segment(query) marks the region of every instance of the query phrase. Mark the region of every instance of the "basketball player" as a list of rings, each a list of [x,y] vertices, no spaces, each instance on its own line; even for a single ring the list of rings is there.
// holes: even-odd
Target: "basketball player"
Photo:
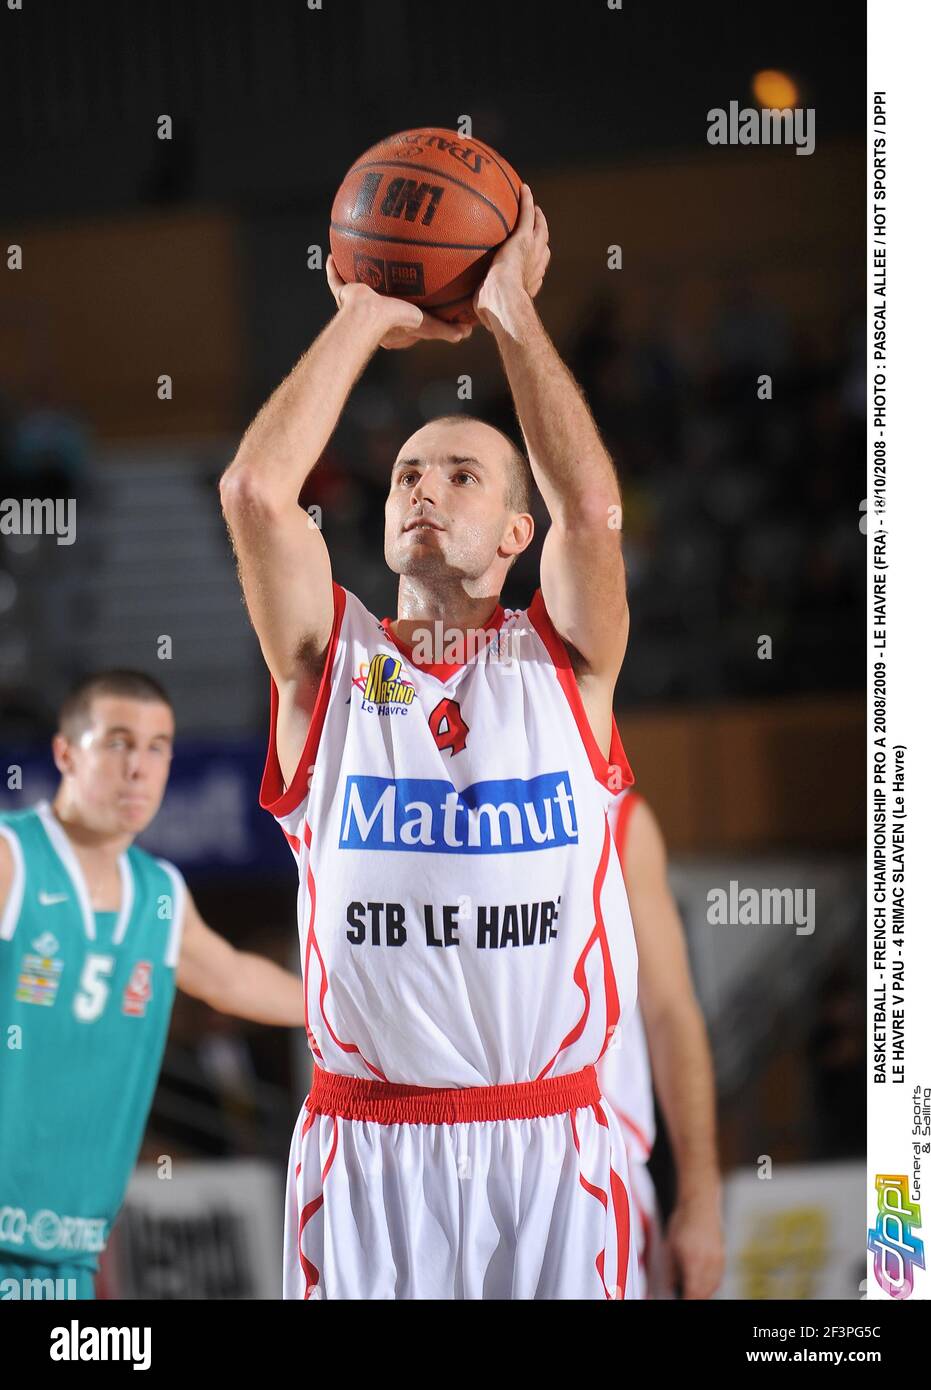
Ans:
[[[640,794],[627,788],[607,811],[625,880],[638,948],[638,1003],[621,1023],[622,1045],[609,1048],[596,1066],[600,1089],[618,1117],[625,1135],[631,1175],[632,1220],[645,1298],[671,1298],[677,1284],[686,1299],[710,1298],[723,1274],[724,1248],[720,1208],[720,1176],[716,1154],[712,1065],[704,1022],[692,987],[682,925],[667,881],[665,843],[655,816]],[[647,1162],[656,1136],[651,1061],[675,1156],[677,1176],[676,1202],[664,1238],[654,1186]]]
[[[203,922],[176,867],[132,845],[160,808],[170,768],[175,723],[168,697],[153,679],[132,671],[111,671],[85,678],[64,703],[52,747],[61,780],[52,804],[0,816],[0,1297],[94,1297],[93,1279],[138,1153],[164,1050],[175,985],[218,1010],[258,1022],[293,1026],[304,1022],[299,978],[261,957],[237,951]]]
[[[628,1163],[620,1122],[601,1097],[594,1068],[636,1000],[636,948],[621,870],[605,812],[631,777],[613,715],[613,693],[629,634],[617,475],[578,387],[556,352],[533,306],[549,260],[547,222],[524,184],[516,228],[496,253],[473,304],[497,343],[530,458],[482,421],[443,418],[429,422],[402,445],[386,486],[385,556],[398,581],[397,617],[380,620],[332,576],[325,540],[297,502],[364,366],[379,347],[406,348],[423,339],[457,342],[468,333],[359,283],[344,285],[327,261],[338,311],[249,427],[219,489],[250,614],[271,674],[271,731],[260,802],[277,818],[295,858],[309,1040],[316,1062],[310,1094],[295,1127],[289,1172],[284,1279],[285,1297],[380,1299],[637,1299],[639,1268],[631,1237]],[[503,607],[499,599],[509,567],[531,541],[530,486],[535,479],[552,520],[541,556],[540,586],[526,612]]]

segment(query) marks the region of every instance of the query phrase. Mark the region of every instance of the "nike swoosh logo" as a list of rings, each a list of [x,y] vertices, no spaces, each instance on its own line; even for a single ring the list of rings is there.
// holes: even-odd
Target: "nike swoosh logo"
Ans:
[[[64,894],[51,894],[40,890],[38,897],[40,905],[45,906],[56,905],[68,901],[68,895]]]

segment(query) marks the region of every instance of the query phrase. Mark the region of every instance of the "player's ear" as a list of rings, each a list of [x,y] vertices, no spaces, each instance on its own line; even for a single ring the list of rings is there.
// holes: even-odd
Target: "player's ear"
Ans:
[[[62,776],[73,771],[74,763],[71,745],[66,736],[59,731],[54,734],[52,741],[52,753],[54,762],[57,769]]]
[[[528,513],[519,513],[512,519],[512,526],[517,547],[516,554],[522,553],[529,545],[534,535],[535,525],[532,515]]]
[[[508,570],[512,567],[517,558],[529,545],[534,533],[534,522],[532,516],[522,513],[513,516],[504,537],[500,543],[499,550],[509,559]]]

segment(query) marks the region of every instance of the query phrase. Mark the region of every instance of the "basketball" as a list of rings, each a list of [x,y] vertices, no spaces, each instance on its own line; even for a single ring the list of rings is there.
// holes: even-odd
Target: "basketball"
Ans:
[[[350,168],[333,201],[329,239],[337,270],[343,281],[365,283],[380,293],[404,299],[448,322],[475,323],[472,299],[498,246],[514,228],[519,210],[520,177],[498,153],[479,139],[462,137],[452,130],[427,128],[394,134],[366,151]]]

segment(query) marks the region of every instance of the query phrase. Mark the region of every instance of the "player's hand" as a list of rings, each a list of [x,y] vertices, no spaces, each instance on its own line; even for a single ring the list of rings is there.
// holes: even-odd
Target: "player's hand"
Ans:
[[[514,229],[498,249],[482,283],[474,296],[473,304],[477,317],[486,327],[490,327],[493,318],[503,318],[502,309],[508,294],[517,289],[535,298],[541,288],[550,258],[548,225],[541,208],[535,205],[530,187],[525,183],[521,185],[519,214]]]
[[[724,1270],[724,1242],[719,1200],[716,1196],[683,1201],[679,1203],[670,1216],[666,1233],[666,1243],[673,1267],[672,1275],[681,1285],[683,1299],[709,1299],[719,1286]]]
[[[470,325],[448,323],[401,299],[379,294],[370,287],[359,283],[348,283],[341,280],[331,254],[326,261],[327,281],[339,308],[346,308],[355,303],[367,303],[374,309],[384,330],[378,345],[388,349],[409,348],[419,341],[434,340],[457,343],[468,337],[472,331]]]

